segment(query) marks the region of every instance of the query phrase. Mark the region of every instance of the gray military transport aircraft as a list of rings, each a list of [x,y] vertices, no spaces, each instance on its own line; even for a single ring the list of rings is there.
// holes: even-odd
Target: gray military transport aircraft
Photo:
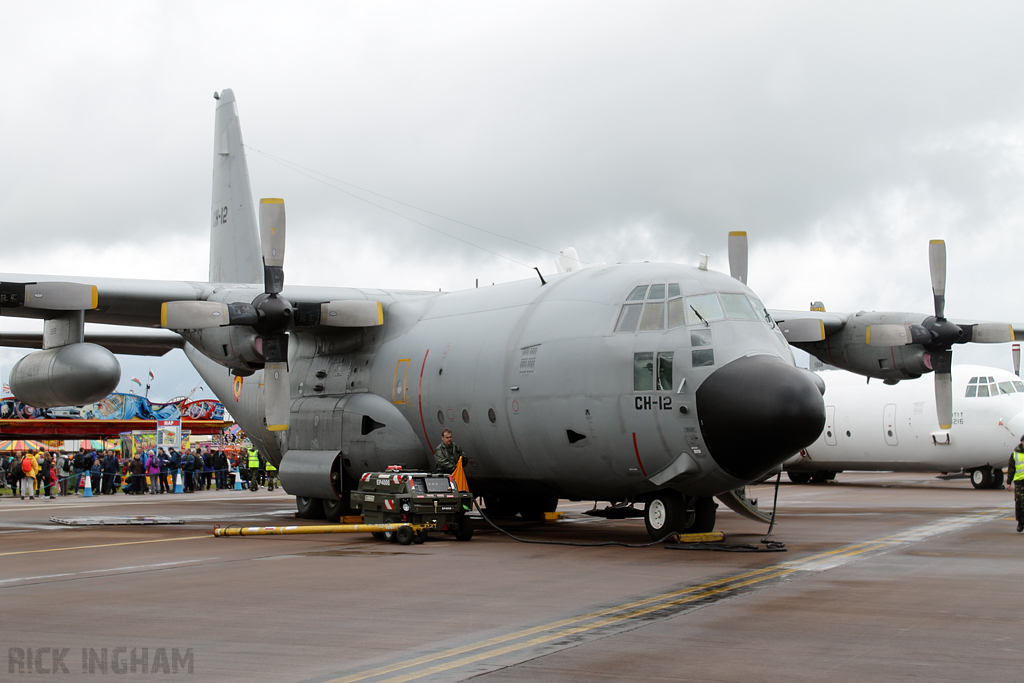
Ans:
[[[651,263],[604,265],[561,274],[451,293],[284,285],[285,213],[280,199],[253,203],[235,97],[226,89],[217,96],[209,283],[0,274],[0,314],[44,319],[43,334],[5,334],[0,344],[42,349],[25,357],[9,372],[12,391],[21,401],[40,407],[83,404],[101,399],[117,386],[121,368],[112,353],[158,354],[179,347],[264,455],[279,466],[281,483],[296,499],[300,517],[337,519],[346,512],[349,493],[362,474],[394,464],[427,469],[442,428],[453,427],[469,457],[465,473],[490,510],[532,517],[554,509],[558,498],[612,502],[607,515],[642,515],[654,540],[676,531],[710,531],[715,524],[716,498],[754,519],[766,517],[742,495],[743,489],[816,440],[826,420],[821,381],[794,364],[791,343],[842,369],[893,381],[936,370],[941,392],[953,343],[1010,341],[1014,330],[1007,324],[956,325],[942,318],[944,249],[931,245],[936,316],[894,313],[769,312],[746,283],[746,233],[729,235],[730,276],[700,267]],[[84,322],[171,330],[163,333],[85,334]]]

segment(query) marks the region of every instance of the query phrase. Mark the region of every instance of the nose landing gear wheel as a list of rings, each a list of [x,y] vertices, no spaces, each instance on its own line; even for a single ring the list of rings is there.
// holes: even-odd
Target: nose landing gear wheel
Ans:
[[[675,491],[668,490],[655,493],[645,504],[645,525],[651,539],[655,541],[660,540],[667,535],[680,529],[683,516],[685,512],[684,507],[684,501],[682,495]]]
[[[971,482],[974,488],[979,489],[984,489],[991,488],[994,480],[993,472],[991,467],[986,466],[973,470],[971,473]]]

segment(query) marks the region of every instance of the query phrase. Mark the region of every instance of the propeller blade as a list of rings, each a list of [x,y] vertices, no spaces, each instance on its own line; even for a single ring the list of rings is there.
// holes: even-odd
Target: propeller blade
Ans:
[[[952,422],[952,392],[951,373],[943,373],[935,372],[935,391],[937,418],[941,429],[950,429]]]
[[[944,296],[946,280],[946,248],[943,240],[931,240],[929,244],[929,262],[931,282],[933,293],[936,318],[944,319]]]
[[[265,398],[265,412],[268,431],[281,431],[289,429],[291,400],[288,372],[288,334],[279,334],[261,337],[262,344],[261,350],[266,362],[264,370]]]
[[[869,346],[894,347],[913,343],[912,338],[906,326],[902,325],[888,324],[870,325],[866,331],[865,343]]]
[[[0,307],[11,308],[22,307],[46,310],[66,311],[87,310],[96,309],[98,302],[98,291],[96,286],[67,282],[23,283],[5,282],[0,284]]]
[[[1020,345],[1015,343],[1012,347],[1012,357],[1014,372],[1017,376],[1020,376]]]
[[[347,301],[334,301],[321,304],[319,324],[327,326],[338,327],[366,327],[383,325],[383,309],[381,303],[374,301],[349,300]]]
[[[259,219],[260,237],[264,266],[265,288],[266,293],[276,294],[282,291],[284,278],[283,267],[285,248],[285,211],[283,199],[264,198],[260,200]]]
[[[290,425],[290,413],[291,401],[287,362],[269,362],[265,364],[264,375],[264,383],[265,413],[268,431],[283,431],[288,429]]]
[[[731,276],[744,284],[747,284],[748,264],[748,252],[747,235],[745,231],[735,231],[728,234],[728,254]]]
[[[974,343],[1004,343],[1014,341],[1014,333],[1012,325],[1001,323],[979,323],[971,326],[973,329],[970,341]]]
[[[952,351],[948,349],[931,353],[926,356],[926,360],[935,372],[935,392],[937,417],[941,429],[950,429],[952,422],[952,384],[951,379]]]
[[[161,304],[161,326],[168,329],[201,329],[225,326],[231,323],[228,304],[205,301],[172,301]]]

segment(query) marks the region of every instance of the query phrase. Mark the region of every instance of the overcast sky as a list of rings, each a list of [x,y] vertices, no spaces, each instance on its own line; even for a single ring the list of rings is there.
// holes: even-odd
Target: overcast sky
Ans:
[[[288,283],[450,290],[531,277],[530,265],[553,273],[553,251],[572,245],[587,262],[655,260],[696,264],[700,251],[711,254],[711,267],[727,271],[726,233],[746,229],[750,238],[750,283],[770,307],[804,309],[817,298],[834,310],[931,310],[926,241],[944,237],[949,248],[948,316],[1024,322],[1019,256],[1024,246],[1024,6],[1019,3],[741,3],[606,3],[588,2],[390,3],[4,3],[0,33],[0,191],[1,271],[206,280],[215,92],[230,86],[237,97],[255,196],[284,196],[289,215]],[[199,380],[179,351],[159,360],[123,358],[122,390],[153,366],[161,400],[189,391]],[[1008,345],[956,347],[954,360],[1011,367]],[[273,156],[335,179],[325,184],[286,167]],[[1,349],[0,373],[5,381],[19,350]],[[448,220],[353,189],[353,185],[455,220]],[[0,329],[33,329],[33,323],[2,318]],[[398,212],[402,217],[354,198],[336,186]]]

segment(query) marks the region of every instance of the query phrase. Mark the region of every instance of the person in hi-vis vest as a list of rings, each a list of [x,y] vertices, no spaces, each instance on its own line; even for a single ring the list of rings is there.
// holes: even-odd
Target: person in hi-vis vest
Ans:
[[[1008,465],[1007,478],[1007,488],[1014,487],[1015,513],[1018,533],[1024,531],[1024,436],[1022,436],[1021,441],[1011,454]]]

